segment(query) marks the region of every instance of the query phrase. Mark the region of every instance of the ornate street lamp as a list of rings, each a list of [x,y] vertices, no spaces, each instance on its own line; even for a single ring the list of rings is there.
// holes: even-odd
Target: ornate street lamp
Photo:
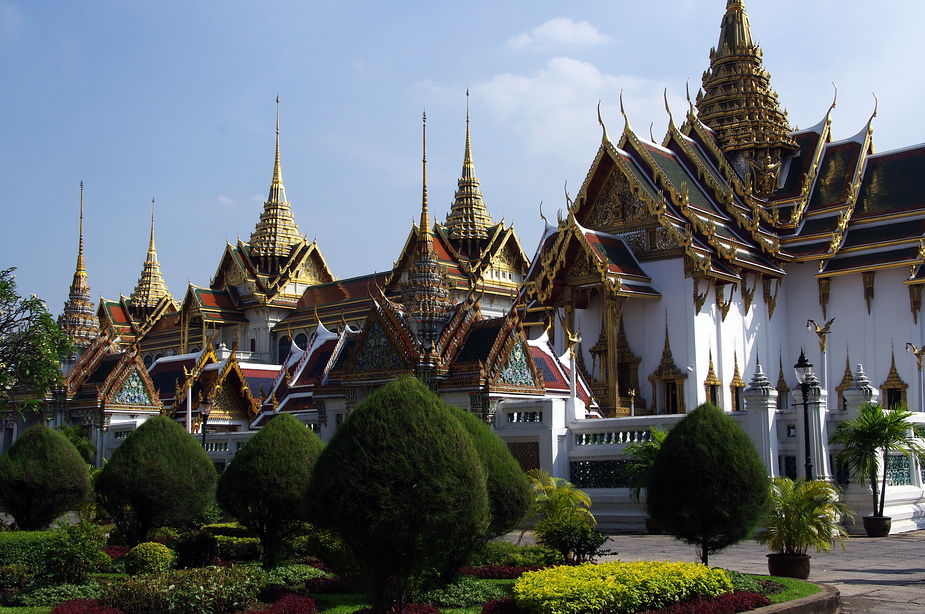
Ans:
[[[212,409],[212,403],[208,396],[206,397],[200,402],[199,409],[201,420],[202,444],[204,450],[206,445],[206,425]]]
[[[809,390],[815,379],[812,372],[813,365],[808,361],[802,348],[801,353],[797,363],[794,367],[797,379],[801,389],[804,417],[805,468],[806,480],[809,481],[813,479],[813,468],[811,455],[810,438],[810,429],[808,399]]]

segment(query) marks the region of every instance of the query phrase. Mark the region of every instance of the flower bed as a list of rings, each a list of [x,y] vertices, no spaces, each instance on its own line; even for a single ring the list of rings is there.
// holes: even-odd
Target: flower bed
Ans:
[[[613,562],[596,565],[563,566],[526,573],[514,584],[515,600],[521,610],[539,614],[594,614],[603,611],[613,614],[631,614],[641,610],[664,607],[679,602],[689,601],[698,597],[713,597],[732,591],[732,584],[724,571],[693,563],[641,562],[631,563]]]

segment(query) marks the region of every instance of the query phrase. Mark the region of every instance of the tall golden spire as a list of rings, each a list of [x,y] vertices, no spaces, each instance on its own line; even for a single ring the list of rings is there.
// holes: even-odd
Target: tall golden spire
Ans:
[[[450,238],[461,243],[465,240],[467,249],[462,250],[468,255],[472,250],[472,242],[489,238],[488,229],[491,225],[492,221],[483,200],[476,175],[472,158],[469,107],[469,93],[467,89],[466,138],[464,159],[461,176],[459,180],[454,202],[446,223]]]
[[[152,199],[151,228],[149,245],[147,255],[139,281],[134,291],[131,295],[132,309],[135,313],[144,316],[148,315],[157,305],[164,296],[171,297],[162,275],[157,258],[155,246],[155,236],[154,199]]]
[[[726,12],[723,19],[718,44],[710,53],[710,68],[703,73],[702,90],[697,96],[698,118],[717,133],[720,146],[743,177],[748,175],[753,189],[759,196],[768,196],[776,190],[782,160],[797,151],[797,145],[790,135],[791,130],[784,111],[780,108],[777,95],[770,87],[770,74],[763,68],[761,48],[752,41],[748,16],[745,11],[744,0],[727,0]]]
[[[451,303],[449,299],[450,285],[445,267],[439,260],[433,245],[433,238],[428,211],[426,169],[426,112],[422,115],[423,131],[423,174],[422,209],[417,241],[411,265],[407,272],[406,280],[401,286],[402,300],[409,322],[426,350],[429,351],[438,337],[441,326],[445,320]]]
[[[276,152],[273,176],[268,198],[264,205],[264,209],[249,242],[251,250],[250,254],[264,273],[275,273],[283,260],[289,256],[292,247],[302,239],[286,196],[282,179],[280,157],[279,100],[277,96],[276,133]]]
[[[76,268],[69,293],[69,299],[65,302],[63,312],[58,319],[58,325],[71,340],[79,356],[99,335],[99,323],[94,311],[94,304],[90,299],[90,289],[84,261],[83,226],[83,192],[84,184],[81,180],[80,187],[79,245]]]
[[[427,185],[426,164],[426,110],[422,115],[422,149],[423,153],[422,158],[422,209],[420,227],[421,234],[418,242],[422,242],[426,238],[426,244],[430,246],[430,237],[431,229],[428,210]]]

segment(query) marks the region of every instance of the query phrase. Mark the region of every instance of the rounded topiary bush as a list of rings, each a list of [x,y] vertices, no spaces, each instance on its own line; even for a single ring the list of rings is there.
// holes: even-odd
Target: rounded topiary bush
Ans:
[[[0,506],[15,519],[18,529],[31,531],[45,528],[63,513],[77,508],[87,495],[89,488],[89,475],[86,465],[74,445],[60,433],[43,425],[37,425],[29,429],[12,444],[7,452],[0,456]]]
[[[165,545],[155,542],[145,542],[131,549],[124,557],[124,561],[126,572],[132,575],[136,575],[161,572],[170,569],[174,561],[174,553]]]
[[[766,512],[770,485],[765,466],[748,435],[728,416],[715,406],[706,402],[687,415],[669,432],[653,464],[649,477],[646,504],[648,514],[662,523],[667,533],[697,548],[703,564],[708,564],[708,555],[750,537]]]
[[[147,540],[149,532],[156,527],[167,526],[182,528],[188,527],[201,517],[213,501],[216,473],[214,465],[195,437],[191,437],[181,425],[166,416],[156,416],[149,419],[128,435],[99,473],[95,482],[96,499],[113,518],[127,546],[134,546]]]

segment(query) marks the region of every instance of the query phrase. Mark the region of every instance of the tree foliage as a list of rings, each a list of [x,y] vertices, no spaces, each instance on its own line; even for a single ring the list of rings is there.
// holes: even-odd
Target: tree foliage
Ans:
[[[596,520],[591,512],[591,499],[587,494],[563,478],[553,477],[545,470],[536,469],[526,472],[533,492],[533,503],[530,515],[536,519],[535,533],[540,543],[559,552],[568,563],[580,563],[589,561],[600,555],[608,553],[602,547],[607,538],[604,534],[595,529]]]
[[[504,442],[493,432],[489,426],[473,414],[455,407],[449,408],[469,434],[485,474],[491,520],[484,537],[485,542],[515,530],[532,504],[532,488],[526,475]]]
[[[448,561],[460,560],[460,554],[476,547],[488,526],[489,510],[484,473],[469,435],[440,399],[417,380],[408,375],[388,383],[364,399],[338,429],[318,459],[305,501],[310,522],[338,533],[363,570],[372,593],[374,613],[383,614],[390,603],[405,603],[427,572],[443,569]]]
[[[669,432],[653,465],[647,491],[647,510],[650,516],[662,522],[667,533],[696,546],[704,564],[708,564],[708,555],[750,537],[765,513],[768,500],[769,482],[763,462],[745,432],[720,410],[706,402],[686,416]]]
[[[873,516],[883,516],[885,504],[886,474],[884,469],[881,484],[878,484],[878,471],[885,468],[889,455],[896,453],[925,459],[925,449],[913,436],[915,425],[910,419],[912,415],[903,404],[887,409],[883,408],[880,404],[867,402],[861,405],[857,418],[841,423],[830,436],[829,443],[842,446],[843,450],[836,455],[836,462],[849,468],[854,475],[867,482],[872,491]]]
[[[77,450],[63,435],[43,425],[35,425],[22,434],[0,458],[0,504],[15,520],[19,528],[25,530],[38,530],[47,527],[60,515],[77,507],[86,496],[89,488],[89,477],[87,467]]]
[[[281,414],[271,420],[239,451],[219,480],[216,495],[219,505],[260,538],[263,549],[263,565],[267,570],[276,566],[284,540],[295,533],[303,524],[301,517],[301,504],[316,461],[324,446],[320,439],[309,429],[290,414]]]
[[[113,518],[129,545],[133,546],[145,540],[150,529],[160,526],[186,526],[202,515],[213,500],[216,474],[213,464],[196,439],[188,434],[181,425],[165,416],[157,416],[149,419],[127,437],[99,473],[95,483],[95,488],[98,501]]]
[[[0,401],[9,401],[14,395],[18,398],[16,406],[19,410],[35,406],[46,393],[62,381],[60,362],[71,352],[72,346],[70,341],[57,325],[41,299],[34,295],[24,298],[18,294],[13,268],[0,270]]]

